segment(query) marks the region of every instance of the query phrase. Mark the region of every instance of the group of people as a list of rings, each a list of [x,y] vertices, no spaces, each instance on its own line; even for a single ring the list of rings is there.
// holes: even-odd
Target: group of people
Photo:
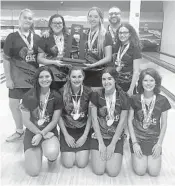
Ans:
[[[88,12],[87,17],[90,27],[86,37],[85,58],[89,56],[94,59],[92,63],[86,63],[84,68],[76,67],[71,67],[62,61],[65,51],[67,47],[69,34],[63,17],[58,14],[51,16],[48,23],[49,31],[47,35],[40,38],[34,31],[33,20],[33,12],[28,9],[22,10],[19,19],[19,30],[7,36],[4,46],[4,67],[6,78],[6,84],[9,89],[9,103],[13,118],[16,125],[16,131],[12,136],[8,137],[6,141],[10,142],[19,139],[24,135],[25,167],[27,173],[32,176],[37,176],[41,170],[43,154],[50,162],[55,162],[61,150],[61,162],[65,167],[70,168],[76,165],[81,168],[86,167],[90,158],[93,172],[98,175],[107,174],[113,177],[118,175],[121,169],[123,156],[123,150],[125,131],[126,126],[128,126],[130,137],[129,141],[132,158],[132,165],[136,174],[143,175],[147,172],[152,176],[156,176],[160,173],[161,163],[162,145],[167,125],[167,110],[171,108],[170,104],[166,97],[160,94],[161,78],[157,71],[151,68],[143,70],[139,75],[139,70],[141,55],[141,48],[138,36],[135,30],[130,24],[121,22],[121,12],[119,8],[115,7],[110,8],[109,13],[109,27],[105,29],[103,23],[104,16],[102,10],[96,7],[92,7]],[[18,79],[19,73],[30,77],[32,81],[26,81],[22,84]],[[135,86],[138,80],[137,93],[136,95]],[[53,67],[57,67],[58,72],[56,74]],[[26,127],[25,134],[23,129],[23,125]],[[93,89],[93,87],[98,87],[98,89]]]

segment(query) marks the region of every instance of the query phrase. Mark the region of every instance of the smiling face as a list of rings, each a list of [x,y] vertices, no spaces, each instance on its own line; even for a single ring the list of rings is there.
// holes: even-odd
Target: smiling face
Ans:
[[[151,92],[153,92],[156,84],[155,79],[151,76],[147,74],[146,76],[145,74],[144,80],[143,78],[142,84],[144,91]]]
[[[63,23],[61,17],[56,17],[58,18],[53,18],[50,26],[51,27],[53,32],[55,33],[53,34],[60,34],[58,33],[62,32],[63,28]]]
[[[88,21],[92,29],[93,28],[98,27],[100,23],[100,17],[97,11],[95,10],[91,10],[88,15]]]
[[[51,83],[52,83],[52,79],[51,74],[47,71],[43,70],[45,71],[42,71],[39,75],[38,82],[41,88],[45,88],[50,87]]]
[[[129,30],[125,27],[121,27],[119,30],[118,34],[119,40],[123,43],[127,43],[125,42],[129,41],[130,35]]]
[[[70,75],[70,80],[72,87],[78,88],[79,87],[83,84],[84,76],[84,75],[81,70],[72,70],[71,74]]]
[[[116,8],[118,7],[114,7],[110,9],[108,13],[108,18],[110,23],[112,24],[116,24],[120,23],[121,19],[121,13],[120,9]]]
[[[102,84],[104,88],[106,91],[110,91],[114,89],[115,89],[115,81],[113,77],[108,73],[104,73],[102,76]]]
[[[23,11],[25,12],[22,12],[19,19],[19,23],[20,27],[24,29],[25,30],[29,30],[33,23],[33,16],[32,12],[28,11]]]

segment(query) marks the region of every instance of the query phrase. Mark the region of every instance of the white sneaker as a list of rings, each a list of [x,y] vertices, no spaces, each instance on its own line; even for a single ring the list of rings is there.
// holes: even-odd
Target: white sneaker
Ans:
[[[15,133],[8,137],[7,136],[6,142],[11,142],[22,139],[24,132],[22,133],[20,133],[16,131]]]

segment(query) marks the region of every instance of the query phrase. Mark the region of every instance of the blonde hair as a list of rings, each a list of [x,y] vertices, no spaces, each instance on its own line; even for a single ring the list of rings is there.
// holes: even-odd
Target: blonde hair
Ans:
[[[20,20],[22,15],[23,15],[24,12],[28,12],[32,14],[32,18],[34,14],[32,10],[28,9],[25,9],[21,10],[21,11],[19,15],[19,20]],[[34,21],[30,28],[31,31],[34,32]]]
[[[89,17],[89,13],[94,10],[97,12],[100,18],[99,27],[99,31],[97,45],[98,53],[100,57],[102,53],[103,55],[104,49],[104,45],[106,30],[104,26],[104,14],[100,8],[96,7],[91,7],[93,8],[89,9],[88,14]]]

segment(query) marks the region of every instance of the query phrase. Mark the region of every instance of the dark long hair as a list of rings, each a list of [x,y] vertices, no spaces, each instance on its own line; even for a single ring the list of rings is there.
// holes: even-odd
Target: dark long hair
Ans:
[[[144,91],[143,85],[142,85],[144,77],[147,75],[149,75],[154,78],[156,84],[154,90],[153,90],[155,94],[156,94],[160,93],[161,81],[161,77],[157,71],[155,69],[151,68],[147,68],[147,69],[142,70],[139,77],[138,85],[137,89],[139,94],[142,94]]]
[[[63,28],[62,32],[64,36],[68,34],[68,31],[66,27],[65,21],[63,17],[64,16],[62,16],[59,14],[55,14],[51,16],[48,23],[49,30],[50,34],[53,34],[53,31],[51,27],[52,21],[54,18],[61,18],[63,24]]]
[[[38,103],[40,102],[40,98],[41,88],[38,81],[40,73],[43,71],[46,71],[50,73],[48,74],[50,74],[52,78],[52,82],[50,86],[51,87],[54,80],[54,76],[52,72],[48,66],[42,66],[38,68],[35,74],[34,79],[34,90],[36,98],[39,102]]]
[[[72,71],[76,70],[80,70],[85,78],[85,74],[82,68],[80,67],[72,67],[69,71],[68,75],[67,78],[68,76],[66,84],[64,85],[63,96],[63,101],[65,106],[67,102],[68,103],[69,103],[71,99],[72,94],[71,93],[71,83],[69,78],[72,72]]]
[[[130,34],[130,38],[129,39],[131,44],[135,47],[137,47],[141,50],[142,47],[140,42],[139,37],[136,31],[132,25],[128,23],[122,23],[117,31],[117,38],[120,44],[121,42],[118,35],[119,35],[119,31],[121,27],[124,27],[128,29]]]

